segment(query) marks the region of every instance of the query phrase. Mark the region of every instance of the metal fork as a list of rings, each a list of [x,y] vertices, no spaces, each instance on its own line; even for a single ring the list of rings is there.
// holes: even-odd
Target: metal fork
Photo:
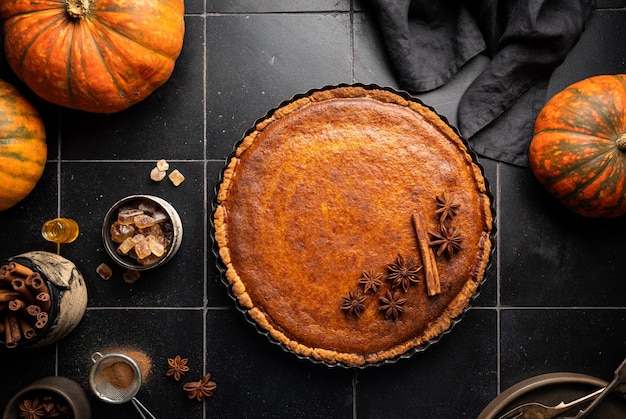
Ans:
[[[554,406],[548,406],[535,402],[527,403],[514,408],[498,418],[499,419],[550,419],[555,417],[587,402],[594,400],[584,409],[579,411],[575,417],[562,417],[562,419],[580,419],[588,415],[602,400],[607,395],[614,390],[622,383],[626,382],[626,359],[624,359],[621,364],[615,371],[615,375],[613,379],[607,386],[580,398],[567,403],[562,402]],[[615,391],[626,394],[621,387]]]
[[[581,405],[594,399],[605,389],[601,388],[594,392],[567,403],[562,401],[558,404],[554,406],[549,406],[536,402],[529,402],[514,408],[498,418],[499,419],[549,419],[557,417],[559,414],[564,413],[577,406]]]
[[[584,410],[580,410],[576,416],[569,418],[562,418],[565,419],[580,419],[586,417],[603,399],[607,395],[620,384],[626,381],[626,359],[624,359],[619,367],[615,371],[613,380],[609,383],[590,405],[585,408]]]

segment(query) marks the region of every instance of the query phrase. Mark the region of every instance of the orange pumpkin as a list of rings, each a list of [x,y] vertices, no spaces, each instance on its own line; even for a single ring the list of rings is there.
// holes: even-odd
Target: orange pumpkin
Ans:
[[[92,112],[109,113],[121,111],[143,100],[168,80],[174,68],[175,62],[181,52],[184,32],[184,0],[1,0],[0,5],[0,18],[4,23],[5,55],[13,71],[38,95],[50,102],[67,107]]]
[[[10,84],[0,80],[0,211],[10,208],[27,196],[33,189],[40,178],[43,172],[47,156],[47,149],[44,125],[36,109]]]
[[[579,214],[589,217],[616,217],[626,214],[626,74],[594,76],[571,85],[550,99],[539,114],[535,124],[535,132],[529,148],[529,160],[532,171],[541,184],[564,205]]]

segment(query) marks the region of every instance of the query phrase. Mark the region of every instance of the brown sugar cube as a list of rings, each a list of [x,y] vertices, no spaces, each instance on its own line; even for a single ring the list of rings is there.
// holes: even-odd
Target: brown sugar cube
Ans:
[[[112,275],[112,271],[110,267],[106,264],[102,263],[96,268],[96,272],[102,279],[106,280],[110,279]]]
[[[116,220],[110,227],[110,234],[113,241],[117,243],[121,243],[128,238],[133,236],[134,232],[134,227],[129,224],[123,224]]]
[[[138,259],[142,259],[147,257],[148,256],[152,253],[150,248],[149,241],[147,240],[143,240],[139,242],[138,242],[135,247],[135,251]]]
[[[138,280],[140,276],[140,272],[136,270],[132,270],[130,269],[126,271],[125,271],[122,277],[125,282],[127,283],[131,283],[131,284]]]
[[[152,218],[154,219],[157,224],[168,220],[169,218],[166,212],[161,210],[157,210],[152,214]]]
[[[143,211],[142,211],[138,209],[124,209],[126,210],[121,210],[118,214],[118,219],[117,221],[122,224],[132,224],[135,216],[143,214]]]
[[[136,227],[143,229],[155,225],[155,221],[154,220],[151,216],[143,214],[134,217],[133,221]]]
[[[169,164],[165,159],[161,159],[157,161],[156,166],[158,170],[166,172],[168,169],[169,171]]]
[[[121,243],[118,247],[118,252],[122,254],[127,255],[131,249],[135,247],[136,243],[132,237],[129,237]]]
[[[158,167],[154,167],[151,171],[150,173],[150,177],[152,181],[158,182],[162,181],[165,177],[166,175],[166,171],[159,170]]]
[[[174,185],[175,186],[179,186],[185,179],[181,172],[180,172],[176,169],[175,168],[168,176],[170,180]]]
[[[160,258],[153,254],[151,254],[145,258],[141,259],[137,259],[137,262],[145,266],[146,265],[150,265],[158,261]]]
[[[157,210],[157,206],[154,202],[145,200],[142,200],[138,205],[137,209],[138,209],[150,215],[156,211]]]
[[[165,252],[165,246],[160,242],[158,238],[152,235],[149,235],[147,239],[151,253],[156,256],[159,257],[163,256]]]
[[[138,229],[138,233],[142,234],[147,237],[147,236],[151,235],[156,236],[163,236],[164,234],[159,224],[155,224],[145,228],[140,228]]]

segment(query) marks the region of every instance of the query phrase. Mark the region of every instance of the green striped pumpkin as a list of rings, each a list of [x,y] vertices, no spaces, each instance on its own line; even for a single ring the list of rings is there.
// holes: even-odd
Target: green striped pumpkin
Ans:
[[[169,79],[182,48],[184,32],[184,0],[0,0],[0,18],[3,24],[6,59],[15,73],[38,95],[48,101],[66,107],[90,112],[109,113],[121,111],[143,100]]]
[[[535,124],[535,132],[529,148],[529,162],[534,175],[547,190],[568,208],[583,216],[592,217],[616,217],[626,214],[626,74],[594,76],[575,83],[557,94],[548,101],[540,113]]]
[[[28,195],[35,187],[43,172],[47,156],[47,149],[44,125],[37,110],[23,97],[15,87],[4,81],[0,80],[0,211],[11,208]]]

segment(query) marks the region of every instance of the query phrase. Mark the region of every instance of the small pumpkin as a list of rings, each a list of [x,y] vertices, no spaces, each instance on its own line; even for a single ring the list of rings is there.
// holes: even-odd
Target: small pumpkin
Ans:
[[[121,111],[143,100],[168,80],[182,48],[184,32],[184,0],[1,0],[0,5],[0,18],[4,24],[5,55],[13,71],[38,95],[48,101],[62,106],[91,112],[110,113]]]
[[[47,149],[44,125],[37,110],[23,97],[15,87],[4,81],[0,80],[0,212],[12,207],[28,195],[35,187],[43,172],[47,156]]]
[[[565,206],[581,215],[589,217],[616,217],[626,214],[626,74],[594,76],[575,83],[558,93],[549,100],[539,114],[535,124],[534,135],[529,148],[529,161],[532,172],[541,184]]]

